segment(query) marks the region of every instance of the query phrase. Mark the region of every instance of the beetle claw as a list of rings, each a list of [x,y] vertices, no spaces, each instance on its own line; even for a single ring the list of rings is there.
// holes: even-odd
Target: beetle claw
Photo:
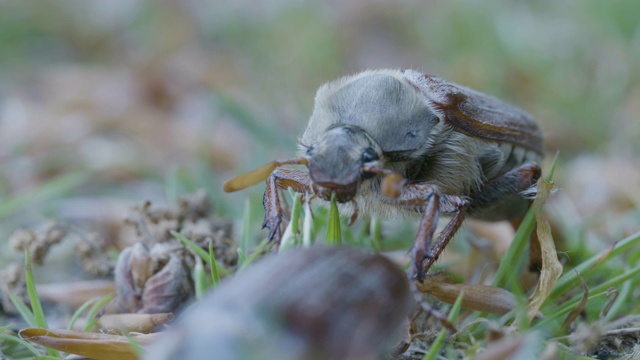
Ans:
[[[267,238],[267,239],[276,243],[276,244],[280,242],[283,233],[283,229],[287,226],[283,226],[288,222],[286,217],[282,213],[278,213],[273,215],[266,214],[262,225],[262,229],[266,228],[270,229]]]
[[[424,281],[425,274],[423,265],[424,261],[427,257],[426,254],[425,249],[414,247],[413,254],[413,270],[415,274],[415,279],[420,282]]]

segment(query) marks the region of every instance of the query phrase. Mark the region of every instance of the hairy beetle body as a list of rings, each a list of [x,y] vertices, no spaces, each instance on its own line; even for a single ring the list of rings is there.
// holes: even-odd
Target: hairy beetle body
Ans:
[[[310,121],[300,140],[301,156],[310,156],[310,166],[325,165],[326,171],[310,169],[313,178],[314,172],[325,177],[320,183],[328,183],[327,174],[331,175],[334,183],[339,182],[353,184],[361,174],[360,154],[369,146],[379,152],[376,165],[399,173],[410,183],[423,183],[432,185],[439,193],[454,194],[469,200],[489,181],[522,164],[540,161],[542,154],[541,136],[529,115],[496,99],[432,76],[423,75],[414,71],[378,70],[368,71],[323,85],[318,92]],[[415,215],[422,211],[419,206],[398,206],[387,201],[387,197],[380,193],[380,176],[368,179],[362,179],[350,202],[341,202],[341,211],[348,214],[358,211],[388,218]],[[476,121],[460,126],[460,120],[452,121],[445,116],[453,106],[449,97],[462,102],[469,96],[474,96],[475,102],[482,104],[487,115],[469,105],[467,111],[484,120],[490,115],[499,117],[494,132],[522,132],[521,136],[501,137],[487,130],[491,123]],[[526,206],[526,200],[516,195],[509,206],[482,208],[472,207],[469,216],[490,220],[506,219],[504,211],[520,213]],[[358,129],[369,138],[369,142],[353,140],[356,136],[343,135],[341,140],[331,134],[344,127]],[[351,179],[340,178],[340,169],[350,175]],[[346,145],[353,154],[347,156],[341,143]],[[466,116],[458,111],[457,118]],[[474,133],[476,128],[485,130]],[[431,91],[425,94],[425,88]]]
[[[353,214],[352,219],[361,212],[387,217],[417,215],[422,217],[412,250],[413,264],[409,275],[420,280],[458,230],[466,216],[489,220],[517,220],[528,209],[529,201],[521,193],[534,185],[540,175],[539,163],[543,155],[542,135],[529,114],[495,98],[433,76],[410,70],[373,70],[342,78],[322,86],[318,91],[309,123],[300,140],[300,158],[274,162],[225,183],[225,191],[234,191],[252,185],[268,177],[264,198],[265,214],[264,226],[269,228],[269,238],[279,240],[288,219],[280,204],[278,189],[292,188],[297,192],[326,201],[334,194],[342,210]],[[432,245],[432,240],[440,213],[450,215],[451,219]],[[285,164],[307,164],[308,172],[275,168]]]

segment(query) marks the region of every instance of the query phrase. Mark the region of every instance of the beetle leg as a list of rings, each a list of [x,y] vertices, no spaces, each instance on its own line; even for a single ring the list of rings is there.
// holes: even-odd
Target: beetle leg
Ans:
[[[438,193],[432,185],[423,183],[406,184],[402,189],[399,198],[386,201],[393,205],[413,208],[424,213],[413,245],[412,252],[413,266],[418,280],[422,281],[427,270],[434,263],[463,222],[466,212],[467,201],[458,196]],[[440,211],[454,216],[438,237],[436,243],[432,245],[432,240],[437,224]],[[428,264],[423,265],[426,259]]]
[[[528,189],[536,183],[541,173],[540,167],[534,163],[526,163],[490,181],[481,192],[475,195],[471,202],[469,212],[481,211],[492,204],[499,204],[507,202],[514,197],[519,200],[522,208],[513,210],[508,206],[498,210],[497,216],[509,220],[516,231],[524,217],[525,212],[531,205],[532,201],[525,202],[521,197],[520,193]],[[530,263],[529,265],[530,271],[539,272],[541,267],[541,251],[536,232],[531,233],[530,242]]]
[[[494,211],[500,212],[495,216],[505,219],[510,219],[522,215],[519,213],[514,214],[514,210],[510,208],[500,209],[495,209],[495,206],[503,203],[514,197],[519,200],[523,197],[519,194],[534,185],[540,176],[541,172],[540,167],[534,163],[525,163],[501,175],[487,183],[481,191],[473,195],[469,209],[470,213],[481,212],[494,206]]]
[[[446,317],[432,307],[424,298],[414,282],[424,280],[425,273],[436,260],[461,225],[466,213],[467,202],[459,196],[443,194],[439,194],[432,185],[423,183],[405,184],[398,198],[392,199],[386,197],[384,201],[394,205],[406,207],[421,211],[423,214],[411,252],[413,262],[408,272],[410,287],[416,301],[423,311],[437,319],[441,323],[451,332],[455,332],[455,328]],[[438,237],[432,248],[432,241],[439,215],[441,211],[448,214],[455,214],[452,219]]]
[[[416,277],[420,282],[424,279],[423,263],[425,259],[433,258],[431,251],[431,242],[437,225],[439,214],[439,195],[434,192],[428,199],[426,205],[425,203],[424,211],[412,249],[413,268],[416,270]]]
[[[424,278],[424,275],[435,262],[459,229],[467,213],[466,210],[467,203],[461,200],[456,205],[457,209],[452,218],[439,235],[434,245],[430,249],[431,252],[422,265],[418,273],[418,278],[421,282]]]
[[[424,260],[431,257],[431,241],[436,228],[440,210],[440,196],[434,188],[430,184],[417,183],[404,185],[401,189],[401,192],[397,198],[385,198],[385,201],[397,206],[412,208],[423,213],[423,214],[411,252],[413,261],[413,265],[417,278],[421,280],[425,277],[422,268],[422,264]]]
[[[420,224],[418,232],[412,248],[412,255],[413,263],[410,267],[408,273],[410,288],[416,302],[426,314],[435,318],[452,333],[456,331],[455,326],[441,313],[432,307],[425,299],[416,284],[416,281],[423,281],[425,273],[422,264],[425,259],[436,260],[431,254],[430,245],[437,223],[439,212],[439,195],[434,192],[427,201],[424,214]]]
[[[278,189],[286,189],[290,187],[296,192],[304,194],[312,193],[311,182],[308,173],[299,170],[283,169],[276,169],[268,178],[265,192],[263,198],[263,203],[265,210],[265,216],[262,228],[269,228],[268,240],[273,241],[278,245],[284,231],[288,217],[281,205],[279,196]]]

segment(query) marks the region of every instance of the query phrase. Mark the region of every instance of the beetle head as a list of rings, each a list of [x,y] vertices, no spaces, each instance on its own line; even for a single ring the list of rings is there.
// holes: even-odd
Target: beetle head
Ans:
[[[317,142],[309,147],[307,151],[309,174],[313,182],[314,190],[319,197],[326,200],[330,199],[332,193],[336,193],[336,200],[341,203],[351,201],[355,196],[361,181],[373,175],[372,173],[364,171],[366,166],[376,165],[382,156],[382,152],[378,144],[361,128],[349,125],[339,125],[329,129],[321,136]]]

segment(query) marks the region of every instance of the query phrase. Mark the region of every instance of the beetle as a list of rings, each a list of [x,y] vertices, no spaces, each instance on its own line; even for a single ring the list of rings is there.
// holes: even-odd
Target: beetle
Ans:
[[[468,216],[485,220],[515,220],[522,217],[530,203],[522,193],[531,188],[540,176],[539,163],[544,155],[542,134],[529,114],[496,98],[435,76],[411,70],[394,70],[384,69],[367,71],[330,82],[320,87],[308,125],[300,139],[300,157],[292,159],[272,162],[258,169],[230,180],[224,184],[224,191],[237,191],[268,178],[263,201],[265,209],[264,227],[269,229],[269,239],[279,240],[287,221],[277,191],[291,187],[294,191],[326,201],[334,194],[343,212],[352,214],[352,221],[362,212],[384,217],[390,217],[416,214],[422,217],[412,249],[411,275],[420,281]],[[432,240],[440,214],[451,216],[450,220],[432,245]],[[278,167],[287,164],[307,165],[308,172]]]

